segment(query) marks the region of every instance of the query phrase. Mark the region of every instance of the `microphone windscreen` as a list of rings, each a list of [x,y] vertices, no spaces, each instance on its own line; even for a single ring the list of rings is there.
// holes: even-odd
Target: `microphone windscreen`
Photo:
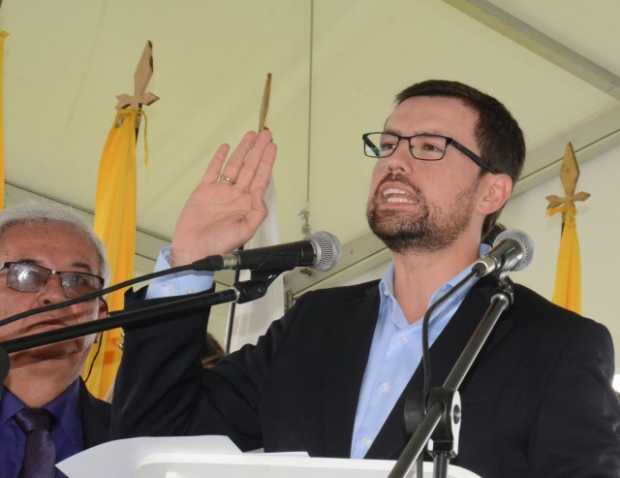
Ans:
[[[337,237],[330,233],[325,231],[318,231],[311,235],[310,240],[315,252],[315,260],[313,266],[313,268],[323,272],[330,270],[336,265],[340,258],[341,251],[340,242]]]
[[[524,232],[516,229],[510,229],[504,231],[497,236],[494,241],[494,247],[506,240],[511,240],[517,242],[523,253],[522,257],[510,270],[517,271],[522,270],[530,264],[533,258],[534,248],[532,239]]]

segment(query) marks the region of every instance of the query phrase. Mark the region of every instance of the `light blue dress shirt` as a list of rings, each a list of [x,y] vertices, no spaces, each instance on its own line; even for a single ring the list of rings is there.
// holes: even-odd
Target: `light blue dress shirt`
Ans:
[[[394,275],[394,268],[391,264],[379,284],[380,302],[379,314],[362,383],[354,424],[351,447],[351,458],[364,458],[390,413],[421,361],[422,355],[422,320],[412,324],[407,321],[394,295],[393,279]],[[470,281],[467,285],[435,311],[429,322],[429,345],[432,345],[442,332],[476,281]],[[470,265],[436,290],[431,297],[428,307],[453,287],[472,270]],[[482,256],[491,248],[483,243],[480,250]]]
[[[178,273],[159,277],[152,280],[147,287],[146,296],[147,299],[153,299],[183,295],[205,291],[209,289],[213,284],[213,273],[206,271],[184,271]],[[159,271],[171,268],[170,245],[162,248],[156,261],[155,271]]]
[[[411,324],[407,321],[394,295],[393,286],[394,268],[392,264],[379,283],[380,299],[379,315],[372,341],[366,369],[364,375],[355,418],[351,449],[351,458],[360,458],[364,457],[410,379],[420,363],[422,355],[422,321]],[[213,285],[213,274],[208,272],[183,272],[178,274],[157,278],[150,283],[147,289],[146,297],[150,299],[182,295],[207,290]],[[444,329],[475,282],[471,281],[467,286],[437,309],[429,322],[429,343],[431,346]],[[471,271],[470,265],[436,290],[432,295],[429,306],[453,287]],[[170,267],[170,247],[164,247],[157,259],[155,270],[159,271]],[[480,249],[481,255],[487,253],[491,246],[483,244]]]

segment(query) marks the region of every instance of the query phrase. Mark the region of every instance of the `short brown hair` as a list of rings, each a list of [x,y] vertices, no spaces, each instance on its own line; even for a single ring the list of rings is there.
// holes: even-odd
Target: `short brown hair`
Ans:
[[[399,105],[409,98],[423,96],[434,96],[456,98],[461,100],[480,115],[474,131],[482,161],[495,171],[506,174],[511,178],[514,186],[520,176],[525,158],[526,149],[523,133],[517,122],[505,106],[496,99],[474,88],[459,82],[443,80],[427,80],[408,87],[396,95],[395,104]],[[501,209],[485,217],[482,232],[483,238],[492,228],[501,213]],[[481,175],[488,172],[481,170]]]

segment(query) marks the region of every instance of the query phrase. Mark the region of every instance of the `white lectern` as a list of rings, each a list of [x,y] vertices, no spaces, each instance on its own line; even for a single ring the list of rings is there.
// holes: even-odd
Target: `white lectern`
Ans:
[[[108,478],[112,476],[116,478],[212,478],[216,477],[239,478],[317,478],[385,478],[394,465],[394,461],[382,460],[311,458],[304,453],[242,453],[226,436],[199,436],[195,437],[150,437],[126,439],[109,442],[87,450],[56,465],[70,478]],[[460,467],[451,466],[448,473],[450,478],[475,478],[479,476]],[[432,463],[424,463],[424,478],[432,478]]]

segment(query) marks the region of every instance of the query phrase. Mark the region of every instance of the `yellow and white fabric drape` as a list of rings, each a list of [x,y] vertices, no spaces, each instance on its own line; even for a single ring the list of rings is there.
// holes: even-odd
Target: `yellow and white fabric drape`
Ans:
[[[111,283],[114,284],[131,278],[134,273],[134,260],[136,236],[136,136],[139,118],[143,113],[139,108],[127,108],[118,111],[101,156],[96,197],[94,229],[106,246],[111,273]],[[92,394],[103,399],[113,383],[121,356],[121,332],[119,328],[106,332],[99,338],[102,342],[87,385]],[[123,309],[123,290],[108,296],[107,300],[110,311]],[[97,349],[97,344],[91,351],[85,367],[84,375],[88,371]]]
[[[563,213],[563,227],[557,263],[555,285],[552,299],[554,303],[577,313],[581,313],[582,303],[581,272],[581,263],[579,243],[576,224],[576,209],[575,204],[571,202],[560,207],[550,209],[548,214],[552,215],[559,212]]]

